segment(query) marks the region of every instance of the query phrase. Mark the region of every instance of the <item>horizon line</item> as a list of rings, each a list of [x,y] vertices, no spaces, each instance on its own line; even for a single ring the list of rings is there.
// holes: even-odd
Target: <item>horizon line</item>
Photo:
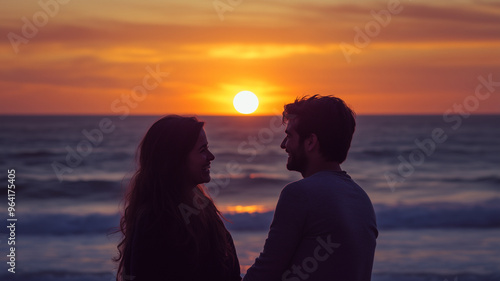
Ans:
[[[278,116],[275,114],[219,114],[195,114],[189,113],[185,114],[171,113],[166,113],[164,114],[130,114],[126,117],[136,117],[159,116],[173,115],[188,116],[193,116],[216,117],[257,117]],[[0,114],[0,117],[26,117],[30,116],[37,117],[45,116],[47,117],[70,116],[103,116],[118,117],[123,115],[117,114],[110,114],[88,113],[79,113],[75,114],[69,113],[48,113],[50,114],[40,113],[31,114],[23,113],[11,113],[9,114]],[[354,114],[357,116],[442,116],[444,113],[364,113],[362,114]],[[487,113],[471,113],[471,115],[480,115],[485,116],[500,115],[500,112],[494,112],[490,113],[486,112]],[[461,115],[457,113],[451,115]]]

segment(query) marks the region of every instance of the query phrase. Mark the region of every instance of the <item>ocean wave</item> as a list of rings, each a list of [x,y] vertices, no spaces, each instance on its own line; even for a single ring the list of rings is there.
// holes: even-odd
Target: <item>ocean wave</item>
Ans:
[[[444,178],[441,180],[448,182],[469,182],[476,183],[474,182],[485,183],[500,184],[500,176],[496,175],[484,175],[486,176],[481,176],[469,178],[465,177],[460,177]]]
[[[119,224],[120,216],[119,214],[96,214],[81,215],[65,214],[34,214],[18,215],[17,232],[21,235],[71,235],[94,234],[101,234],[112,233]]]
[[[481,274],[473,273],[461,272],[457,274],[447,274],[449,275],[440,274],[417,272],[409,272],[405,273],[376,273],[372,274],[372,280],[375,281],[496,281],[500,280],[500,272],[497,272],[489,274]]]
[[[374,272],[372,275],[372,281],[456,281],[496,281],[500,280],[500,272],[494,272],[486,274],[481,274],[470,272],[460,272],[447,274],[427,272],[410,272],[399,273],[387,272]],[[116,277],[114,270],[93,272],[89,272],[73,271],[69,270],[65,271],[50,269],[42,271],[22,272],[15,273],[25,281],[108,281],[112,281]],[[6,280],[13,275],[4,273],[0,275],[0,280]]]
[[[22,196],[23,200],[60,199],[68,198],[75,199],[108,200],[114,198],[121,198],[124,190],[124,184],[117,181],[95,180],[86,180],[66,181],[60,182],[48,180],[46,181],[39,181],[35,184],[31,184],[25,181],[16,182],[16,193]],[[0,191],[8,189],[5,187],[0,189]]]
[[[434,273],[410,272],[404,273],[372,273],[372,281],[447,281],[496,281],[500,280],[500,272],[498,272],[487,274],[482,274],[463,272],[455,274],[447,274],[449,275]],[[15,273],[21,277],[21,275],[24,281],[106,281],[114,280],[115,274],[111,269],[109,272],[85,272],[71,271],[49,270],[43,271]],[[13,274],[0,274],[0,278],[3,280],[10,278]]]
[[[376,212],[378,227],[382,229],[408,229],[431,228],[500,228],[500,198],[495,198],[490,200],[474,204],[452,203],[448,202],[426,203],[415,205],[402,205],[390,206],[378,204],[374,206]]]
[[[10,153],[9,156],[10,157],[17,159],[32,158],[42,158],[47,159],[45,158],[50,157],[58,155],[64,152],[64,151],[39,150],[31,150],[33,151],[25,150],[21,150],[21,151]]]
[[[228,214],[224,214],[224,216],[228,221],[226,223],[226,227],[231,230],[242,231],[255,231],[268,230],[272,220],[275,211],[268,211],[270,212],[258,213],[246,213]]]
[[[355,156],[359,157],[363,156],[378,157],[394,157],[398,155],[398,151],[397,150],[393,148],[389,148],[385,149],[383,148],[379,149],[371,148],[367,148],[365,149],[353,149],[353,150],[349,152],[349,156]]]
[[[446,163],[456,161],[456,159],[463,159],[463,157],[481,157],[489,162],[492,161],[497,164],[498,160],[497,154],[498,149],[495,145],[487,143],[480,146],[465,145],[447,145],[435,144],[433,148],[425,147],[420,147],[413,142],[409,142],[407,143],[398,143],[391,146],[390,145],[376,146],[367,145],[362,147],[353,145],[349,152],[349,158],[353,158],[359,160],[363,160],[378,161],[380,158],[385,159],[397,158],[399,156],[406,158],[411,154],[417,153],[425,155],[425,159],[428,161],[436,161]]]
[[[48,270],[43,271],[25,272],[16,272],[17,277],[22,277],[22,281],[114,281],[115,273],[111,270],[108,272],[86,272],[68,271]],[[12,278],[12,273],[6,274],[0,274],[0,280],[10,280],[9,278]],[[20,280],[19,278],[11,280]]]
[[[500,228],[500,198],[494,199],[474,204],[465,204],[444,202],[440,203],[428,203],[416,205],[401,205],[391,206],[378,204],[374,205],[379,229],[411,229],[454,228]],[[18,224],[18,231],[24,235],[68,235],[91,234],[105,234],[110,232],[119,225],[120,214],[101,214],[95,213],[85,215],[63,214],[26,214],[19,216],[23,223]],[[274,211],[260,213],[225,213],[224,217],[229,221],[225,223],[228,229],[239,231],[264,231],[268,230],[272,220]]]

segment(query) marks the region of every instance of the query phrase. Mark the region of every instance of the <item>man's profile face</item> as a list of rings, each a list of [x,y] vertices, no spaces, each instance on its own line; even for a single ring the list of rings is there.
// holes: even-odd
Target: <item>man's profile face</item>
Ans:
[[[307,165],[307,159],[305,154],[304,143],[300,141],[300,137],[295,128],[297,122],[293,120],[289,120],[285,131],[286,135],[280,146],[288,153],[287,170],[293,171],[304,172]]]

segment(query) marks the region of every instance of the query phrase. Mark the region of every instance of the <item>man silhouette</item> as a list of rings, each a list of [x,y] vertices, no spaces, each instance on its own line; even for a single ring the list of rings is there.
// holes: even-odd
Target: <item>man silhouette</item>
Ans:
[[[262,252],[245,276],[243,281],[287,280],[291,281],[308,280],[370,281],[376,241],[378,235],[374,210],[370,199],[360,186],[355,183],[346,172],[341,170],[340,165],[346,158],[355,128],[354,112],[340,99],[332,96],[316,96],[299,98],[293,103],[285,105],[282,122],[287,123],[286,134],[281,146],[288,154],[287,169],[300,172],[304,179],[289,184],[283,188],[276,207],[272,224]]]

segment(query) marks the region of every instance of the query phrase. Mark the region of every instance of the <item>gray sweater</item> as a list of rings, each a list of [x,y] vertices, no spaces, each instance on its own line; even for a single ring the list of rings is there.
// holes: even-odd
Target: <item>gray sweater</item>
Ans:
[[[304,280],[313,281],[317,280],[360,281],[371,281],[371,274],[378,231],[377,231],[375,215],[371,201],[362,188],[354,182],[346,172],[322,171],[307,178],[288,184],[282,191],[274,214],[274,218],[262,252],[253,265],[247,272],[244,281],[295,281]]]

